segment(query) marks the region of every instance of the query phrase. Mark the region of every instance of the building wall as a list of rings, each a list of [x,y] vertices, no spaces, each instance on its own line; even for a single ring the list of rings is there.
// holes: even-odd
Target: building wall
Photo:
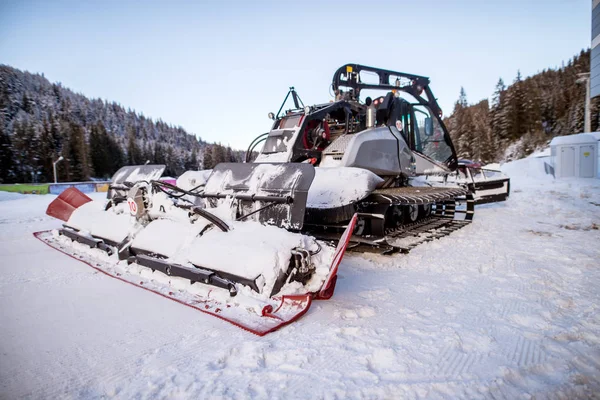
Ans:
[[[591,79],[590,85],[591,87],[591,97],[600,96],[600,0],[592,0],[592,16],[591,55],[591,69],[590,73]]]

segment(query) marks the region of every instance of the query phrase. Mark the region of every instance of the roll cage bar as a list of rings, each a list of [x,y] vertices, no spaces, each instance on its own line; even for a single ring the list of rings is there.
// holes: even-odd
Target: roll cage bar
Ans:
[[[408,93],[422,105],[428,106],[432,112],[437,118],[444,132],[444,140],[451,149],[452,155],[446,161],[447,166],[453,170],[457,168],[457,157],[455,148],[450,138],[449,133],[442,120],[442,111],[437,102],[434,95],[429,86],[431,80],[427,77],[396,71],[388,70],[351,63],[338,68],[334,74],[332,82],[332,88],[336,95],[342,94],[339,89],[343,87],[351,89],[348,93],[351,100],[358,101],[362,89],[374,89],[379,90],[402,91]],[[362,71],[370,72],[377,75],[379,83],[365,83],[361,82],[360,75]],[[426,95],[426,99],[421,95],[424,91]],[[390,80],[394,80],[393,84]]]
[[[338,93],[341,87],[345,87],[353,89],[351,96],[354,100],[358,100],[362,89],[400,90],[410,94],[422,104],[429,106],[432,111],[441,118],[442,111],[435,99],[435,97],[429,86],[430,82],[428,77],[388,70],[356,64],[346,64],[338,69],[334,74],[332,85],[334,92]],[[379,79],[379,83],[375,84],[360,82],[360,73],[361,71],[371,72],[377,75]],[[402,85],[401,78],[411,81],[408,84]],[[427,100],[420,95],[425,91]],[[390,83],[390,79],[396,79],[395,84]]]

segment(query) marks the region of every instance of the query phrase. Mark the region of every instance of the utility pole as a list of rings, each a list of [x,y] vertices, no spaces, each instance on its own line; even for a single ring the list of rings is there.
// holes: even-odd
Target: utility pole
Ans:
[[[54,183],[57,183],[57,178],[56,165],[65,158],[62,157],[64,156],[60,156],[54,163],[53,161],[53,169],[54,179]]]
[[[578,73],[579,78],[575,81],[578,83],[585,84],[586,90],[585,104],[584,123],[584,132],[591,132],[591,121],[590,98],[590,73]]]

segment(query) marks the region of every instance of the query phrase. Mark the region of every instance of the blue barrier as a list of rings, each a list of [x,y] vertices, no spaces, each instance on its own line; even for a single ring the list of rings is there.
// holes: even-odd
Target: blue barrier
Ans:
[[[96,191],[96,183],[58,183],[56,184],[50,184],[48,190],[50,194],[58,195],[68,188],[73,187],[77,188],[79,190],[84,193],[92,193]]]

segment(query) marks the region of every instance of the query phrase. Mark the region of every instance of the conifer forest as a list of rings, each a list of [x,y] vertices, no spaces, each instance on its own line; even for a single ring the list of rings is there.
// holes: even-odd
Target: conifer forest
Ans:
[[[555,69],[547,69],[524,79],[518,70],[513,82],[508,84],[499,78],[490,101],[485,99],[473,104],[469,104],[465,87],[461,88],[460,94],[452,113],[445,121],[450,133],[459,158],[471,159],[486,163],[508,161],[525,157],[540,147],[544,147],[554,137],[584,132],[585,86],[577,82],[578,74],[590,71],[590,51],[582,50],[580,54],[571,59],[567,64]],[[600,125],[600,115],[599,110],[600,100],[596,98],[591,100],[591,131],[596,131]]]
[[[64,161],[57,163],[58,182],[86,181],[91,178],[109,179],[120,166],[150,163],[166,165],[165,175],[176,177],[185,171],[212,168],[219,162],[241,161],[244,152],[232,150],[229,146],[207,143],[179,127],[170,125],[160,120],[155,121],[113,102],[109,103],[100,99],[89,99],[66,88],[57,83],[51,83],[42,75],[25,72],[0,64],[0,183],[29,182],[51,182],[53,178],[53,162],[63,155]]]
[[[64,161],[57,164],[59,181],[85,181],[93,178],[108,179],[120,166],[149,163],[166,165],[165,175],[178,176],[186,170],[209,169],[220,162],[242,162],[244,152],[219,144],[210,144],[178,127],[159,120],[153,120],[113,102],[88,98],[56,83],[50,83],[43,75],[24,72],[6,65],[0,65],[0,183],[29,182],[49,182],[53,180],[53,162],[63,155]],[[451,113],[445,120],[459,157],[490,163],[522,158],[547,143],[555,136],[578,133],[584,130],[585,87],[577,82],[578,74],[590,71],[590,50],[583,50],[561,68],[547,69],[524,79],[517,70],[513,83],[508,84],[499,78],[491,100],[485,99],[472,104],[467,100],[468,82],[463,87]],[[591,105],[592,130],[597,130],[600,125],[599,100],[593,99]]]

